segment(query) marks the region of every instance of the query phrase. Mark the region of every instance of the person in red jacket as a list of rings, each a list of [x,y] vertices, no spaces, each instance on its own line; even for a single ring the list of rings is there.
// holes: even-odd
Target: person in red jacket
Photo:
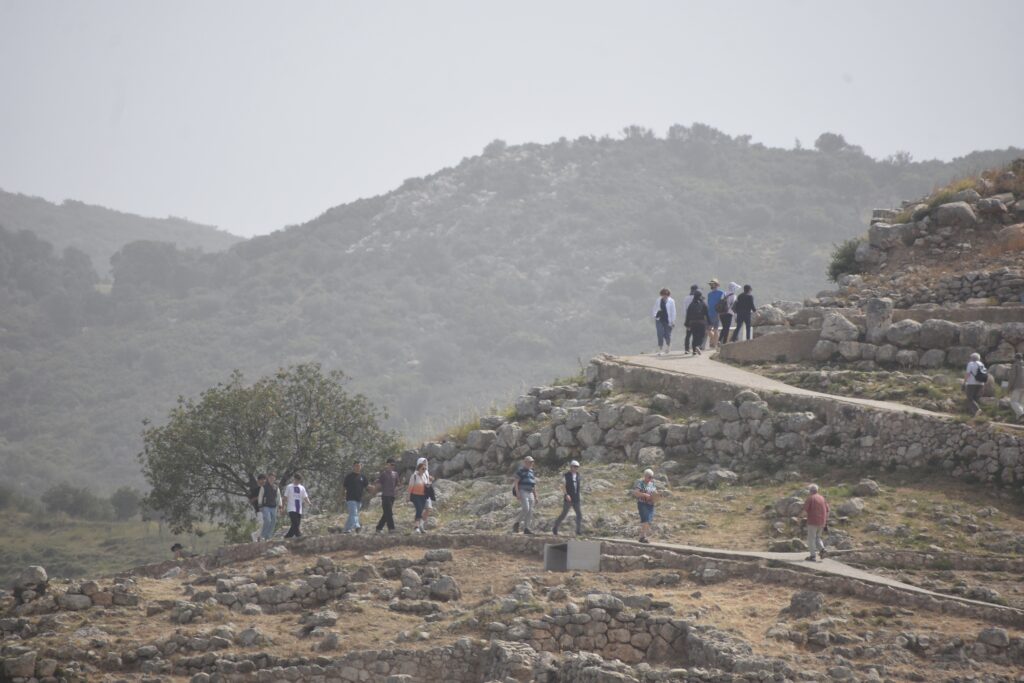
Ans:
[[[819,487],[812,483],[809,487],[809,495],[805,502],[803,513],[806,517],[807,542],[810,553],[807,561],[818,561],[816,556],[819,552],[823,559],[826,553],[822,533],[827,526],[830,508],[828,503],[819,492]]]

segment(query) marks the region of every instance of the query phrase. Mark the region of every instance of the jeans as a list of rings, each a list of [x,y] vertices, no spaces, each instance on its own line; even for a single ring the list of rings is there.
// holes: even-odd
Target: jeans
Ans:
[[[659,350],[663,345],[667,346],[671,344],[671,340],[672,326],[661,320],[656,320],[656,327]]]
[[[516,524],[522,523],[524,529],[529,529],[532,522],[533,511],[535,504],[533,491],[519,490],[519,497],[521,510],[516,520]]]
[[[423,512],[426,506],[427,499],[426,495],[412,494],[411,497],[415,510],[415,516],[414,520],[418,522],[423,519]]]
[[[264,507],[260,509],[263,521],[261,533],[261,539],[268,540],[273,536],[277,523],[277,507]]]
[[[346,504],[348,517],[343,531],[347,532],[361,528],[359,516],[361,501],[346,500]]]
[[[654,504],[642,501],[638,501],[638,511],[641,523],[650,523],[653,521],[655,508]]]
[[[973,384],[967,383],[964,387],[966,395],[966,409],[969,414],[974,415],[981,411],[981,407],[978,401],[980,397],[984,385],[980,384]]]
[[[739,337],[741,329],[741,326],[746,326],[746,332],[745,339],[750,340],[752,336],[752,314],[748,312],[746,313],[736,313],[736,327],[733,334],[732,341],[737,341]]]
[[[376,530],[379,531],[386,525],[391,532],[395,529],[395,524],[393,516],[393,506],[395,498],[394,496],[381,496],[382,506],[382,515],[376,526]]]
[[[823,527],[807,524],[807,543],[811,556],[815,556],[817,553],[825,550],[825,545],[822,536]]]
[[[300,527],[302,516],[300,513],[293,511],[289,511],[288,513],[290,520],[290,527],[284,538],[300,537],[301,535]]]
[[[733,314],[720,314],[720,317],[722,329],[719,338],[719,343],[722,344],[729,342],[729,332],[733,317]]]
[[[554,523],[553,528],[553,532],[557,533],[558,528],[566,517],[570,509],[573,509],[575,513],[576,531],[577,536],[581,534],[582,517],[581,508],[581,499],[563,500],[563,509],[561,513]]]

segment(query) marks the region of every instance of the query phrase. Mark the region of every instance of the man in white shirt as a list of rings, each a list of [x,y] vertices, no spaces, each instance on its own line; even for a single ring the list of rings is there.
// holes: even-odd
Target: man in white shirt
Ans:
[[[967,364],[963,385],[966,396],[966,406],[967,412],[974,416],[981,412],[981,407],[978,401],[981,395],[982,390],[987,381],[987,371],[978,353],[972,353]],[[985,379],[979,378],[979,375],[984,375]]]
[[[301,537],[300,527],[302,516],[307,506],[311,506],[311,502],[305,488],[302,484],[302,477],[298,474],[293,475],[293,483],[285,487],[285,497],[287,505],[286,507],[291,523],[290,528],[284,538]]]

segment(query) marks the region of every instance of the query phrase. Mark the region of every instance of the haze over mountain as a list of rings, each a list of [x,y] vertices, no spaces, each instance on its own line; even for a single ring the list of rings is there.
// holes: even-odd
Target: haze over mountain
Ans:
[[[0,190],[0,224],[11,231],[28,230],[50,243],[59,251],[69,247],[77,249],[88,255],[98,275],[103,279],[109,275],[110,257],[129,242],[140,240],[162,241],[172,243],[183,249],[196,248],[206,252],[220,251],[244,239],[217,228],[174,217],[159,219],[125,213],[69,199],[58,205],[39,198]]]
[[[654,344],[649,308],[660,286],[680,292],[711,277],[752,283],[760,302],[778,297],[801,298],[823,287],[826,258],[833,244],[863,232],[870,209],[918,196],[951,178],[1022,156],[1020,149],[980,152],[949,162],[872,159],[837,135],[822,135],[817,151],[768,148],[701,125],[672,127],[663,139],[640,127],[627,128],[622,139],[583,137],[546,145],[490,143],[483,154],[424,178],[410,179],[393,192],[330,209],[308,223],[235,245],[223,253],[200,254],[153,242],[131,242],[114,257],[111,294],[94,292],[81,262],[58,257],[37,240],[8,233],[0,243],[0,283],[7,318],[0,339],[0,455],[11,478],[24,485],[73,477],[104,489],[138,480],[136,460],[142,418],[162,419],[178,394],[193,395],[240,368],[251,378],[293,362],[316,360],[349,373],[354,386],[391,410],[392,424],[412,438],[428,434],[471,406],[501,404],[527,385],[547,380],[575,361],[600,351],[640,352]]]

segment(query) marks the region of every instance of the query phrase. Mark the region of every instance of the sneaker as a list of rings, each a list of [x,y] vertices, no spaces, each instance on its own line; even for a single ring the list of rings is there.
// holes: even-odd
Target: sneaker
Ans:
[[[695,348],[693,352],[694,355],[701,355],[701,351],[699,348]]]
[[[357,534],[361,532],[361,527],[359,526],[357,526],[354,530]]]
[[[821,549],[819,552],[819,554],[820,558],[824,559],[826,556],[827,552],[825,549]]]
[[[552,531],[553,536],[559,536],[557,528],[554,528]]]
[[[520,522],[516,522],[513,526],[513,533],[518,533],[520,529]]]
[[[524,527],[523,532],[526,535],[533,535],[533,532],[528,528]]]
[[[375,534],[380,534],[382,533],[382,529],[378,528],[375,529]]]
[[[423,533],[423,531],[421,528],[417,527],[415,527],[413,533]]]
[[[648,544],[649,542],[649,540],[645,537],[640,537],[639,542],[641,543]]]
[[[806,561],[812,562],[816,562],[817,560],[815,556],[816,555],[811,555],[806,558]]]

